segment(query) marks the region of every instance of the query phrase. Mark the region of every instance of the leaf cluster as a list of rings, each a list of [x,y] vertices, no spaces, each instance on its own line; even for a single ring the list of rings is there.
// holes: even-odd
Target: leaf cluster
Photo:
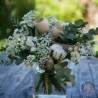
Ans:
[[[77,20],[73,23],[69,23],[69,24],[64,26],[64,34],[62,34],[58,37],[57,41],[60,43],[74,45],[78,42],[80,43],[84,43],[88,41],[93,40],[94,36],[92,35],[97,35],[98,33],[98,28],[94,29],[90,29],[88,32],[84,32],[83,30],[84,28],[87,24],[87,22],[85,22],[81,19]]]
[[[67,62],[63,62],[60,64],[55,64],[54,66],[56,73],[57,74],[55,74],[57,79],[61,79],[59,80],[65,85],[67,85],[67,82],[71,82],[73,86],[75,85],[74,78],[75,80],[75,76],[71,74],[71,69],[67,67]]]

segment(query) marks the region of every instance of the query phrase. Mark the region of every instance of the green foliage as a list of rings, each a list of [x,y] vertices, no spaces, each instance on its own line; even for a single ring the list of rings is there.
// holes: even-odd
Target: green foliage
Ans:
[[[68,68],[66,64],[66,67],[62,67],[61,65],[57,64],[54,65],[54,67],[56,72],[56,76],[58,80],[59,78],[63,83],[72,82],[72,85],[75,85],[74,78],[75,80],[75,76],[71,74],[71,69]]]
[[[16,27],[19,27],[20,23],[19,25],[19,20],[14,18],[11,18],[12,25]]]
[[[61,67],[66,67],[68,63],[69,62],[63,62],[59,64]]]
[[[83,29],[86,25],[87,23],[88,22],[84,22],[82,19],[78,19],[80,20],[77,20],[73,23],[69,23],[68,25],[64,26],[64,34],[60,35],[58,39],[57,40],[58,42],[66,44],[66,43],[69,44],[67,43],[72,44],[74,45],[78,43],[76,42],[84,43],[93,39],[95,37],[92,35],[97,35],[98,33],[98,28],[94,29],[90,29],[88,32],[84,32]]]
[[[98,5],[98,0],[94,0],[92,1]]]
[[[0,39],[2,39],[7,36],[9,35],[10,29],[8,28],[11,28],[10,19],[10,8],[9,3],[4,0],[0,0]]]
[[[77,20],[73,23],[69,23],[69,24],[64,26],[64,34],[60,35],[60,36],[57,40],[58,42],[66,44],[66,43],[69,44],[76,44],[77,42],[81,42],[85,40],[89,40],[82,37],[85,37],[81,35],[84,35],[82,34],[86,35],[84,33],[82,30],[84,26],[85,27],[87,23],[88,22],[84,22],[82,19],[78,19],[80,20]]]
[[[40,78],[35,89],[36,91],[37,93],[40,87],[43,82],[44,78],[44,74],[42,74],[41,73]]]
[[[29,11],[34,9],[35,7],[35,0],[31,1],[33,0],[25,0],[27,1],[21,0],[0,0],[0,39],[6,38],[10,35],[12,34],[14,27],[13,28],[10,20],[13,16],[14,17],[20,20],[23,15]]]
[[[27,13],[29,11],[34,9],[35,7],[35,0],[31,1],[33,0],[25,0],[27,1],[21,0],[11,0],[11,3],[10,1],[12,9],[11,14],[12,17],[17,17],[15,18],[21,19],[23,15]]]
[[[74,24],[76,28],[80,28],[81,29],[87,25],[85,24],[89,24],[86,22],[85,22],[81,19],[77,20],[76,20]]]

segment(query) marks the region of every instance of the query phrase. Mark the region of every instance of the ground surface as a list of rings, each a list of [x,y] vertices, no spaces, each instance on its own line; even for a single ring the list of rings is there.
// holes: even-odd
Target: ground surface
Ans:
[[[33,70],[22,65],[18,66],[14,65],[16,64],[14,63],[11,65],[6,67],[2,66],[0,66],[0,98],[32,98],[32,92],[34,87],[33,82]],[[80,64],[79,63],[76,67],[71,61],[68,66],[71,68],[76,77],[75,79],[76,83],[77,84],[73,87],[69,84],[68,83],[67,90],[67,98],[98,98],[98,59],[90,59],[82,58]],[[85,95],[84,93],[81,92],[83,92],[85,87],[86,87],[85,84],[82,84],[86,81],[91,81],[92,83],[92,85],[90,87],[94,84],[95,86],[94,90],[88,87],[87,89],[88,90],[84,92],[86,93]],[[1,54],[0,59],[2,59],[5,57],[2,55]],[[86,95],[87,93],[88,96],[86,96]],[[89,96],[90,94],[92,95],[90,96]]]

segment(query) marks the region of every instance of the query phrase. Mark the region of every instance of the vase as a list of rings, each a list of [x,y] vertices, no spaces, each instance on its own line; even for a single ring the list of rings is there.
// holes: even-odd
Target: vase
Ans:
[[[43,18],[39,18],[35,20],[35,26],[38,32],[40,33],[44,33],[48,31],[49,31],[49,25],[50,25],[48,21],[46,20],[48,19]]]
[[[66,94],[62,92],[57,91],[52,84],[52,87],[53,89],[51,94],[48,94],[44,93],[42,89],[44,88],[40,87],[38,92],[34,91],[36,90],[34,89],[33,94],[33,98],[66,98]],[[37,84],[38,84],[39,80],[41,74],[40,73],[36,73],[33,78],[34,78],[34,88],[36,88]],[[65,88],[66,90],[66,87]]]
[[[66,95],[34,95],[33,98],[67,98]]]

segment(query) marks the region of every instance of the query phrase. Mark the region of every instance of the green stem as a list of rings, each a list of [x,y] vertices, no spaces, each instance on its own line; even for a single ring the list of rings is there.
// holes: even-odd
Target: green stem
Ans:
[[[49,76],[46,72],[44,77],[45,81],[45,93],[48,94],[49,94],[49,88],[48,84],[49,80]]]

